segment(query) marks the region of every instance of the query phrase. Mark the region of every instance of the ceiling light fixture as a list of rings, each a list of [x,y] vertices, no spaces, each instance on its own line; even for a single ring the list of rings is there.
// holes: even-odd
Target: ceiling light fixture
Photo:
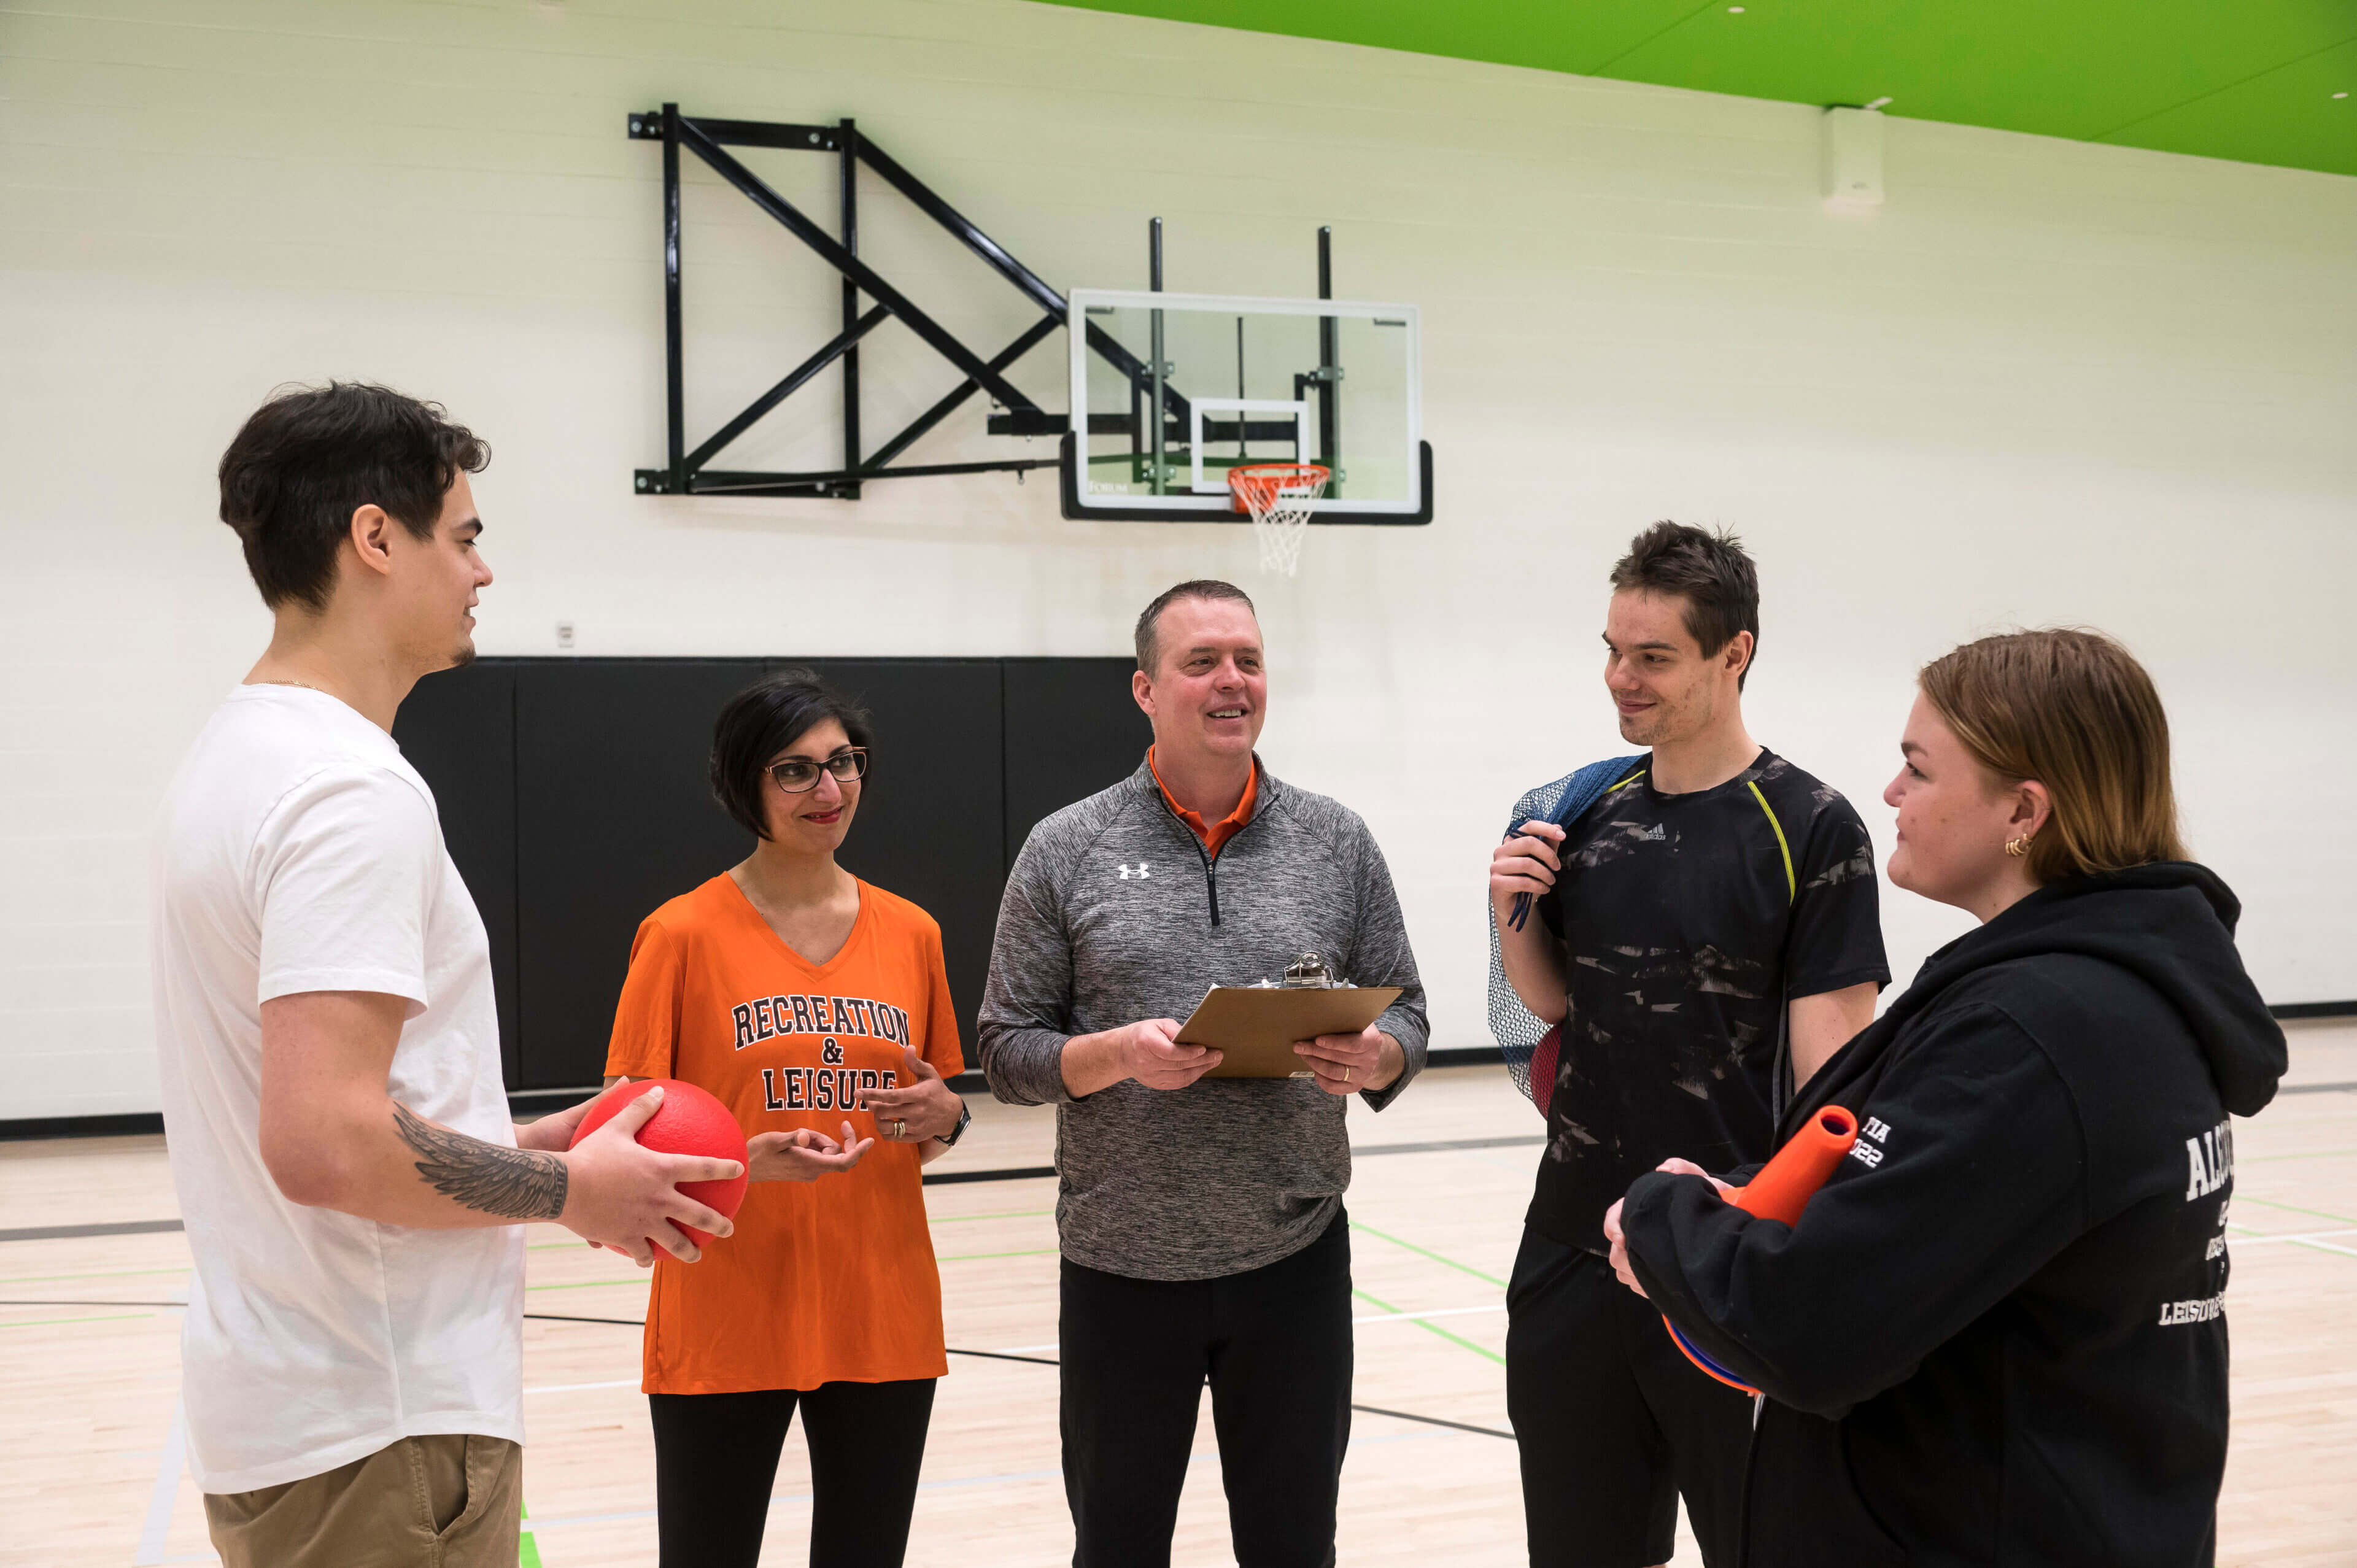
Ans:
[[[1734,5],[1727,7],[1729,14],[1742,14],[1747,8],[1742,5]]]
[[[1878,111],[1894,100],[1892,95],[1885,95],[1875,99],[1862,106],[1866,109],[1871,111]]]
[[[2334,100],[2346,100],[2350,95],[2346,91],[2335,92],[2332,96]]]

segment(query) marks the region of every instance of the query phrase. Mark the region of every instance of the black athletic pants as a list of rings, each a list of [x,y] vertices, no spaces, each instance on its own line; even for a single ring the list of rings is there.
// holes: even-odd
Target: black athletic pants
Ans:
[[[656,1459],[660,1562],[663,1568],[756,1568],[781,1445],[799,1403],[811,1457],[813,1505],[808,1559],[814,1568],[899,1568],[903,1560],[936,1380],[928,1379],[875,1383],[831,1382],[809,1391],[784,1390],[692,1395],[650,1394]]]
[[[1293,1256],[1243,1273],[1195,1283],[1138,1280],[1062,1262],[1060,1301],[1061,1430],[1066,1488],[1076,1531],[1075,1568],[1166,1568],[1204,1384],[1209,1381],[1236,1563],[1242,1568],[1327,1568],[1333,1563],[1337,1492],[1349,1434],[1353,1357],[1347,1219],[1340,1211],[1318,1240]]]
[[[1525,1230],[1509,1284],[1507,1404],[1520,1451],[1529,1555],[1533,1568],[1642,1568],[1665,1563],[1674,1552],[1677,1498],[1682,1494],[1706,1563],[1717,1568],[1736,1563],[1743,1482],[1752,1427],[1753,1400],[1702,1373],[1677,1350],[1655,1308],[1620,1282],[1605,1259]]]

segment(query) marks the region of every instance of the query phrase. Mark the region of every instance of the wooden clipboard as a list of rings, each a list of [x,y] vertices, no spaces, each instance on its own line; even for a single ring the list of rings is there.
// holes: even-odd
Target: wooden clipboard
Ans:
[[[1211,990],[1175,1036],[1179,1043],[1211,1047],[1222,1052],[1223,1059],[1206,1077],[1278,1079],[1312,1076],[1306,1060],[1293,1050],[1295,1043],[1326,1034],[1360,1034],[1402,994],[1399,987],[1216,987]]]

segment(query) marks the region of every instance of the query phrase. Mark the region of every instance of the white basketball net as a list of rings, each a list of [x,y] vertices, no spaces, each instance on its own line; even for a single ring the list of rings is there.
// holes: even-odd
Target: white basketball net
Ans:
[[[1329,477],[1327,469],[1311,465],[1236,467],[1228,474],[1232,489],[1250,511],[1263,571],[1296,575],[1311,508],[1307,504],[1321,495]]]

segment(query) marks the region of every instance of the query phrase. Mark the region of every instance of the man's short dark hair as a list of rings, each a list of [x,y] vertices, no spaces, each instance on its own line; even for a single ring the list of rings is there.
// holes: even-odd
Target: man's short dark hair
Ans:
[[[1241,589],[1223,580],[1198,579],[1178,583],[1156,597],[1139,616],[1135,630],[1135,647],[1137,668],[1152,678],[1159,657],[1158,621],[1163,611],[1173,603],[1185,598],[1240,602],[1256,616],[1256,610],[1248,596]]]
[[[1735,535],[1663,521],[1635,536],[1629,552],[1614,565],[1609,579],[1612,589],[1680,596],[1684,602],[1683,623],[1707,658],[1723,650],[1738,631],[1752,634],[1755,659],[1759,634],[1759,591],[1755,564]],[[1739,691],[1750,670],[1749,662],[1738,679]]]
[[[268,607],[292,603],[324,610],[333,586],[339,550],[358,508],[374,503],[419,540],[430,539],[447,495],[460,472],[480,472],[490,462],[490,446],[469,430],[448,420],[443,408],[374,384],[334,383],[279,391],[248,419],[224,453],[219,468],[221,519],[237,532],[251,575]]]
[[[738,824],[760,839],[768,837],[763,795],[769,761],[826,718],[838,720],[853,746],[868,749],[872,767],[874,745],[871,717],[864,708],[806,669],[788,668],[772,673],[730,698],[716,719],[707,778],[714,798]]]

